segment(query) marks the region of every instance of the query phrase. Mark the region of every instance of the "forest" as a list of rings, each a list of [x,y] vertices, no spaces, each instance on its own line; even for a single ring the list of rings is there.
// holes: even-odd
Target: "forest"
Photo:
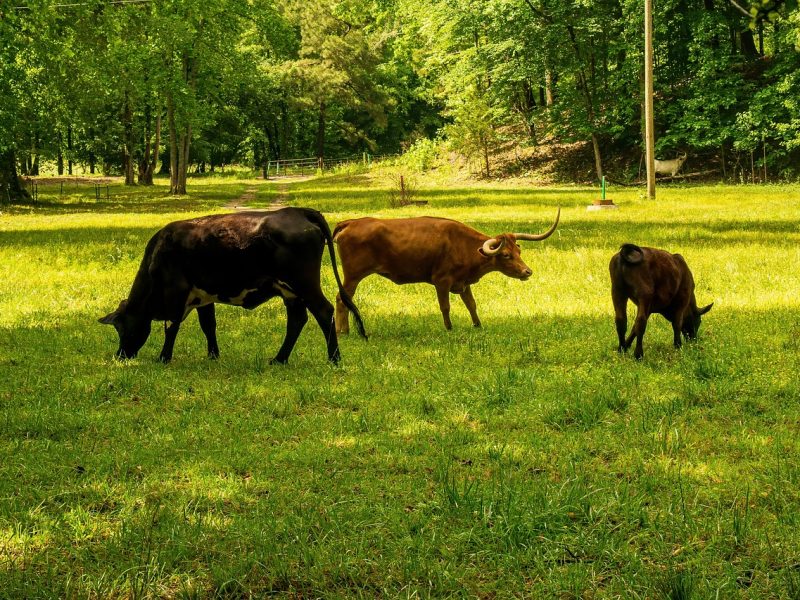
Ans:
[[[314,598],[800,600],[800,81],[800,13],[796,0],[654,0],[653,95],[646,65],[644,0],[0,0],[0,600],[65,598],[164,599]],[[642,154],[666,164],[653,202]],[[334,318],[337,293],[351,296],[352,334],[345,313]],[[650,105],[655,108],[655,158],[651,149]]]
[[[591,181],[606,174],[624,182],[635,180],[642,167],[643,2],[628,0],[241,0],[94,0],[68,3],[55,0],[4,2],[0,11],[0,179],[5,202],[26,196],[16,175],[92,173],[124,175],[126,185],[149,185],[155,174],[170,174],[170,193],[185,194],[187,173],[213,171],[234,163],[264,170],[270,161],[301,157],[329,158],[415,151],[423,169],[437,151],[451,152],[466,158],[483,177],[498,175],[491,159],[502,148],[522,149],[577,144],[586,164],[562,177]],[[726,0],[659,0],[655,5],[654,45],[656,157],[671,158],[687,153],[694,168],[726,181],[795,181],[800,175],[800,18],[794,1],[759,0],[752,6]]]

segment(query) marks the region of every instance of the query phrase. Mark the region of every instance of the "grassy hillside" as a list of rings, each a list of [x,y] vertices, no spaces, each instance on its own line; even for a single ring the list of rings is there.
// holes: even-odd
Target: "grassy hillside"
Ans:
[[[0,214],[0,597],[244,597],[269,593],[293,597],[353,597],[796,598],[800,596],[800,382],[800,187],[661,187],[658,202],[644,200],[636,190],[611,190],[621,209],[597,214],[585,210],[596,190],[497,184],[453,187],[433,180],[419,182],[418,198],[430,204],[389,210],[386,177],[355,174],[294,183],[221,180],[192,183],[194,196],[185,202],[138,190],[96,201],[93,192],[71,198],[40,188],[41,203]],[[258,188],[250,206],[267,206],[275,199],[322,209],[331,224],[346,217],[430,214],[458,219],[488,233],[515,230],[543,231],[562,206],[561,226],[548,241],[521,244],[534,274],[526,283],[491,274],[473,288],[484,328],[474,330],[459,297],[453,297],[453,331],[445,332],[432,286],[396,286],[375,276],[364,281],[355,297],[371,338],[343,338],[341,367],[327,365],[322,334],[310,320],[286,368],[268,365],[283,337],[286,316],[278,299],[252,312],[222,305],[217,312],[221,359],[209,362],[194,314],[180,332],[171,365],[155,362],[164,336],[159,323],[137,360],[115,362],[116,333],[96,322],[126,295],[148,238],[167,221],[221,210],[251,187]],[[668,322],[655,315],[647,329],[643,362],[617,354],[607,266],[611,255],[626,241],[680,251],[694,272],[699,303],[715,302],[695,342],[676,352]],[[326,261],[323,286],[332,300],[336,289]]]

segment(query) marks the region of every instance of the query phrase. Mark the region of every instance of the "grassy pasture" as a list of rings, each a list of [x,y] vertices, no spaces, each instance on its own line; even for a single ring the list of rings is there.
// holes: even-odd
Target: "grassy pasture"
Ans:
[[[621,210],[590,214],[585,207],[597,191],[579,188],[535,188],[511,184],[421,186],[428,206],[389,210],[384,178],[354,174],[293,183],[214,179],[192,181],[190,200],[165,199],[162,188],[119,192],[110,202],[40,191],[40,203],[0,213],[0,597],[244,597],[271,594],[295,597],[800,598],[800,187],[661,187],[658,202],[645,201],[633,190],[613,190]],[[444,331],[432,286],[397,286],[373,276],[362,283],[355,298],[371,335],[366,343],[355,335],[342,339],[342,366],[326,365],[322,334],[311,320],[286,367],[268,366],[283,337],[285,314],[277,299],[253,312],[222,306],[217,310],[221,359],[209,362],[196,317],[190,316],[177,339],[174,361],[166,367],[155,362],[164,336],[158,324],[136,361],[114,362],[117,334],[95,322],[127,293],[148,237],[168,221],[221,210],[250,187],[259,188],[251,206],[267,206],[275,197],[323,210],[331,224],[346,217],[429,214],[456,218],[487,232],[546,229],[561,205],[562,223],[553,238],[523,245],[523,256],[535,273],[526,283],[491,274],[473,288],[484,328],[475,330],[458,296],[453,297],[453,332]],[[674,351],[670,325],[657,315],[649,321],[643,362],[617,355],[607,269],[609,258],[625,240],[680,251],[694,272],[699,303],[715,302],[695,342]],[[323,285],[332,299],[335,283],[326,262]]]

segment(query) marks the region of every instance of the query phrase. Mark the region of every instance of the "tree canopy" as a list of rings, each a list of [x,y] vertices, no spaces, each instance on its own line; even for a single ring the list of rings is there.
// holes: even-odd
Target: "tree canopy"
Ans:
[[[641,0],[222,0],[165,0],[60,2],[53,0],[20,1],[0,8],[0,170],[6,197],[12,193],[11,167],[26,175],[37,175],[44,160],[56,165],[59,173],[71,172],[77,162],[92,171],[123,174],[129,184],[150,184],[155,172],[171,173],[171,192],[185,193],[187,171],[213,169],[235,161],[261,167],[271,160],[302,156],[332,157],[402,151],[419,140],[439,137],[490,173],[489,155],[503,142],[526,146],[549,142],[586,142],[593,150],[595,175],[600,176],[617,156],[638,156],[642,144],[643,10]],[[655,24],[655,85],[657,154],[668,158],[682,151],[718,163],[725,174],[756,154],[776,177],[793,178],[800,176],[800,18],[794,1],[756,0],[751,11],[727,0],[665,0],[656,4]]]

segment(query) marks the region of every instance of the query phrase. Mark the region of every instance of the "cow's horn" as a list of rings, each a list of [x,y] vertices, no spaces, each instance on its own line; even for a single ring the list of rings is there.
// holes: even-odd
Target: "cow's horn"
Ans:
[[[485,256],[491,256],[497,254],[501,250],[505,243],[505,238],[490,238],[483,243],[482,250]]]
[[[549,237],[556,229],[559,222],[560,216],[560,208],[559,206],[556,218],[554,223],[545,233],[539,234],[514,233],[512,234],[517,240],[534,241],[540,241],[545,239]]]

